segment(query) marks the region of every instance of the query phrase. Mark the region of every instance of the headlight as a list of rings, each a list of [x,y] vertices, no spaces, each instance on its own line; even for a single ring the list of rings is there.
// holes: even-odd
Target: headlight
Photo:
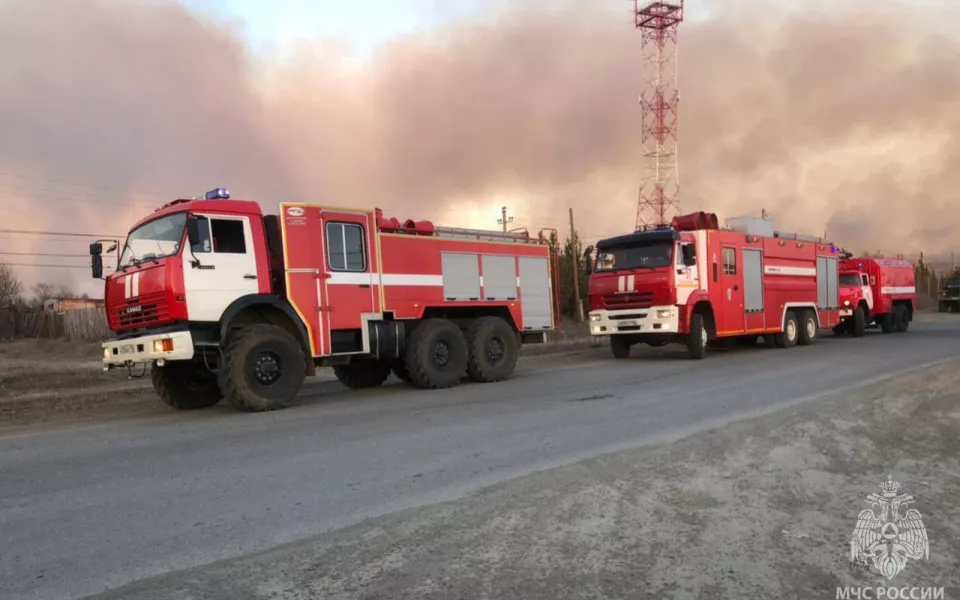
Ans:
[[[657,310],[657,318],[659,319],[672,318],[674,315],[674,309],[667,309],[665,310]]]
[[[109,348],[104,348],[104,359],[110,359],[111,357],[111,352]]]
[[[844,306],[848,306],[850,305],[850,301],[849,300],[845,300],[844,302]]]
[[[592,314],[589,316],[591,322],[597,322],[601,320],[601,315],[599,314]]]
[[[600,326],[593,326],[592,329],[592,333],[597,334],[601,333],[602,329]]]
[[[163,339],[161,340],[155,340],[153,343],[153,351],[156,353],[169,352],[173,350],[173,343],[172,339]]]

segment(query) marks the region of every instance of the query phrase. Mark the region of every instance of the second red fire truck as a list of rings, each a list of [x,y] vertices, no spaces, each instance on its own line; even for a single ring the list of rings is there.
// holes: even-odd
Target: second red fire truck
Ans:
[[[840,323],[839,279],[839,249],[826,239],[776,232],[770,220],[750,218],[730,219],[726,229],[719,229],[716,215],[702,212],[679,216],[669,225],[598,241],[596,260],[589,265],[589,318],[592,335],[608,337],[614,357],[626,359],[633,344],[644,343],[659,347],[671,343],[685,344],[691,358],[702,359],[708,347],[734,341],[752,345],[761,337],[778,348],[810,344],[822,329],[831,329]]]
[[[915,267],[906,260],[895,258],[854,258],[846,253],[840,264],[840,293],[842,322],[834,330],[836,334],[862,337],[867,327],[874,324],[885,333],[906,332],[916,309]]]
[[[105,367],[152,365],[151,376],[159,397],[173,408],[189,409],[213,406],[225,398],[243,410],[260,411],[286,407],[318,366],[331,366],[341,382],[354,389],[381,385],[391,373],[424,389],[456,386],[465,375],[476,381],[500,381],[512,375],[521,343],[540,343],[555,326],[559,296],[555,283],[556,256],[544,236],[434,226],[432,222],[385,218],[380,211],[281,203],[279,215],[263,215],[257,202],[232,200],[225,189],[217,188],[200,199],[180,199],[167,204],[132,227],[118,259],[118,270],[105,278],[106,312],[115,337],[103,344]],[[91,244],[94,277],[102,277],[102,244]]]

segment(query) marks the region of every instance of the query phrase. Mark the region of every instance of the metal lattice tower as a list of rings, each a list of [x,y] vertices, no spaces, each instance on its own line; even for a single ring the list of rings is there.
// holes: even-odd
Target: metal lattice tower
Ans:
[[[642,109],[642,138],[644,146],[644,162],[639,194],[636,221],[637,228],[667,224],[680,205],[677,161],[678,141],[678,114],[679,95],[677,77],[677,28],[683,17],[683,0],[670,2],[634,0],[635,25],[641,32],[646,84],[639,101]]]

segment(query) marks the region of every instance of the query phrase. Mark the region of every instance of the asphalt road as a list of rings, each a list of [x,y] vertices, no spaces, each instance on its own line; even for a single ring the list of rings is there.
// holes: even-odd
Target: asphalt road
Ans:
[[[0,591],[2,598],[78,598],[157,574],[248,554],[404,508],[455,498],[495,482],[603,453],[668,439],[960,355],[960,319],[936,324],[916,323],[906,335],[872,335],[860,340],[825,337],[814,347],[785,350],[758,348],[711,353],[705,361],[688,361],[679,348],[636,352],[632,360],[615,361],[604,351],[527,361],[512,381],[432,392],[396,385],[365,392],[347,392],[329,384],[312,388],[296,408],[252,416],[218,408],[200,413],[170,415],[0,438]]]

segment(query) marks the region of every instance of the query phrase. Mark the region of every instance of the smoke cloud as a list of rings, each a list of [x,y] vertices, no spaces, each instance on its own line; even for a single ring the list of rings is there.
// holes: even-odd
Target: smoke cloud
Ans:
[[[223,185],[275,212],[277,203],[290,200],[383,208],[390,214],[493,229],[504,204],[519,226],[566,228],[569,206],[587,243],[633,226],[642,155],[637,97],[643,83],[639,33],[633,29],[629,9],[611,2],[606,9],[567,5],[547,11],[501,9],[485,21],[463,21],[393,40],[362,61],[328,39],[303,44],[283,57],[253,54],[235,32],[236,24],[216,23],[175,3],[113,0],[0,0],[0,198],[7,227],[117,234],[164,201]],[[960,219],[955,193],[960,184],[960,40],[947,24],[959,14],[950,4],[884,0],[802,3],[802,12],[780,2],[687,2],[691,19],[680,27],[681,196],[684,210],[713,210],[722,218],[768,211],[780,229],[828,235],[849,248],[911,254],[950,252]],[[84,245],[0,235],[0,251],[84,252]],[[98,290],[85,271],[22,269],[28,285],[42,278]]]

